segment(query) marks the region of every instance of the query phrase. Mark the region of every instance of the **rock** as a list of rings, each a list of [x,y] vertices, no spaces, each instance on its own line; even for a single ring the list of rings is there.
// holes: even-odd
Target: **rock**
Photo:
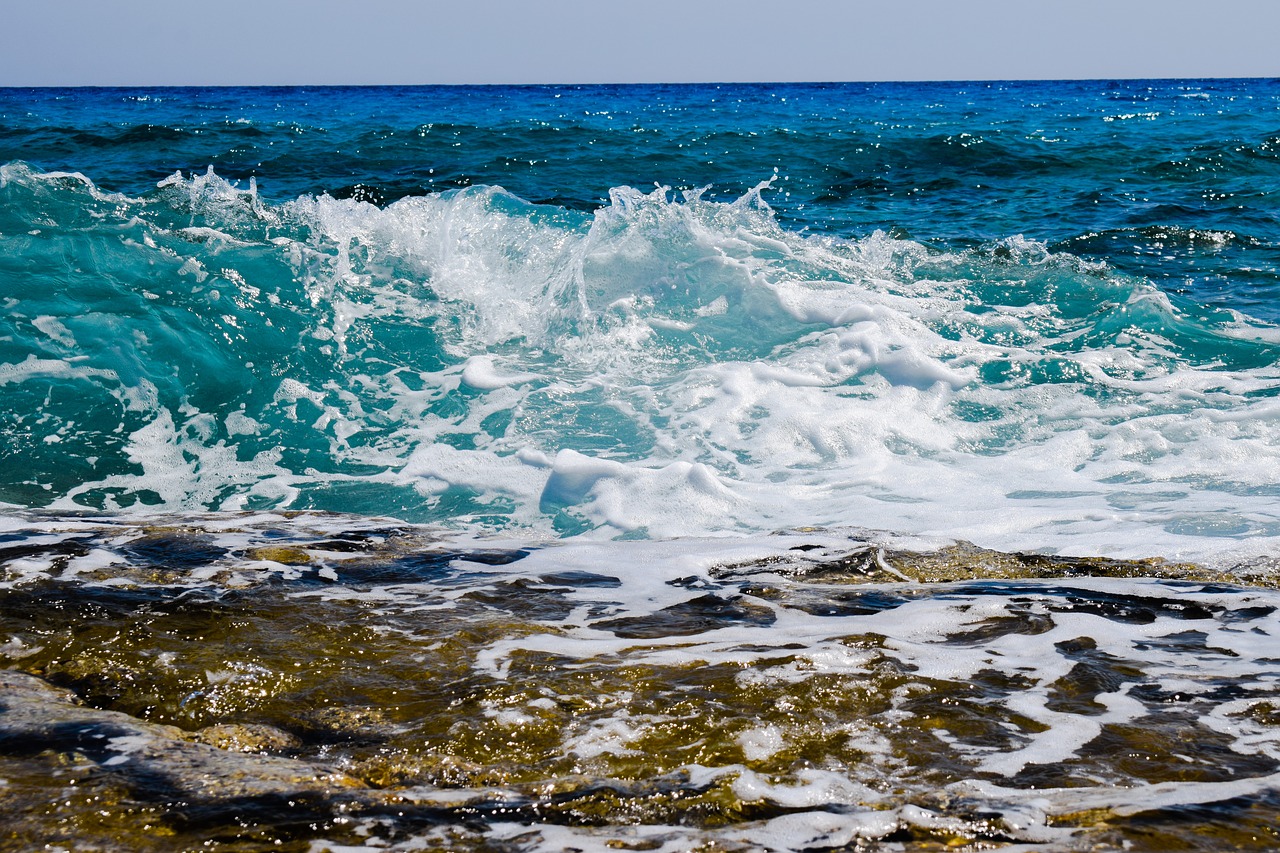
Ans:
[[[302,743],[298,738],[278,728],[263,724],[216,724],[186,735],[188,739],[226,751],[248,753],[278,753],[299,747]]]
[[[149,793],[163,788],[164,797],[187,796],[206,801],[289,795],[327,796],[342,789],[362,788],[360,783],[344,773],[299,760],[246,753],[243,746],[287,741],[288,735],[268,727],[215,726],[223,742],[239,744],[235,752],[202,742],[192,742],[186,733],[175,727],[146,722],[119,712],[96,709],[80,705],[73,694],[26,673],[0,670],[0,755],[32,756],[47,752],[81,755],[105,771],[119,776],[145,800]]]

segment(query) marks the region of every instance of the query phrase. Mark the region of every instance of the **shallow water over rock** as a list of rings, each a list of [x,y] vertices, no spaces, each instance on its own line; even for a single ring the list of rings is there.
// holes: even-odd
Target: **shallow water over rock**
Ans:
[[[221,515],[139,523],[99,517],[36,517],[6,534],[0,578],[0,805],[14,817],[0,835],[10,850],[32,841],[81,849],[797,850],[1086,849],[1274,849],[1280,800],[1280,596],[1268,576],[1178,564],[1002,554],[960,544],[934,548],[863,530],[815,530],[744,539],[598,543],[522,543],[450,538],[430,528],[339,516]]]

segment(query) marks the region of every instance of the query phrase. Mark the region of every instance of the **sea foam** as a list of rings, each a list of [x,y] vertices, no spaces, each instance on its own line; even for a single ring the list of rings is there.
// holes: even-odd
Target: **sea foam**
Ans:
[[[989,547],[1237,559],[1270,549],[1280,531],[1270,486],[1280,477],[1273,328],[1175,301],[1146,282],[1019,237],[956,253],[877,232],[856,240],[786,231],[766,203],[767,182],[732,203],[622,187],[592,216],[530,204],[495,187],[403,199],[386,207],[320,196],[271,206],[213,174],[166,178],[151,197],[106,196],[86,181],[9,165],[5,173],[14,217],[111,205],[90,227],[58,232],[69,250],[88,240],[106,254],[93,284],[105,297],[91,305],[73,290],[55,300],[21,290],[20,282],[45,268],[20,266],[15,277],[3,380],[37,406],[50,386],[98,403],[91,411],[49,413],[40,439],[112,473],[65,485],[35,474],[49,508],[227,509],[289,507],[358,511],[375,505],[412,520],[473,523],[537,535],[652,536],[763,532],[792,526],[844,524],[968,539]]]

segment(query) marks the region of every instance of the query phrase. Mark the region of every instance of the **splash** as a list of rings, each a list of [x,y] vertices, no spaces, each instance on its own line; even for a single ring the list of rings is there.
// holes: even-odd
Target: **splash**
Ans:
[[[768,181],[732,203],[706,199],[705,191],[617,188],[594,214],[529,203],[495,186],[404,198],[388,205],[310,195],[276,206],[214,174],[169,177],[141,198],[100,192],[87,177],[3,166],[6,305],[0,375],[12,404],[3,426],[15,445],[33,449],[5,473],[0,500],[61,511],[319,509],[396,516],[466,529],[520,531],[533,536],[649,537],[764,532],[789,526],[847,524],[963,538],[996,547],[1234,559],[1262,553],[1280,534],[1272,486],[1280,476],[1276,329],[1240,314],[1183,303],[1141,280],[1018,236],[967,250],[944,250],[879,232],[855,239],[787,231],[767,203]],[[54,276],[63,287],[35,287]]]

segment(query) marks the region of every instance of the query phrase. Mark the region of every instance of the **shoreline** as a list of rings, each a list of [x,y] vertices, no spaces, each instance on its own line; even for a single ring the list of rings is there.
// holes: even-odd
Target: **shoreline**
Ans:
[[[456,538],[383,520],[306,513],[209,518],[165,525],[77,518],[63,537],[47,527],[24,539],[6,530],[0,553],[0,802],[19,815],[0,839],[96,845],[100,849],[279,849],[301,851],[399,849],[683,849],[711,843],[732,850],[800,850],[818,846],[905,850],[1018,848],[1066,851],[1101,844],[1151,850],[1205,843],[1267,850],[1280,788],[1280,730],[1271,657],[1280,628],[1277,584],[1244,588],[1185,564],[1003,554],[962,546],[915,553],[859,531],[795,531],[751,539],[541,543]]]

